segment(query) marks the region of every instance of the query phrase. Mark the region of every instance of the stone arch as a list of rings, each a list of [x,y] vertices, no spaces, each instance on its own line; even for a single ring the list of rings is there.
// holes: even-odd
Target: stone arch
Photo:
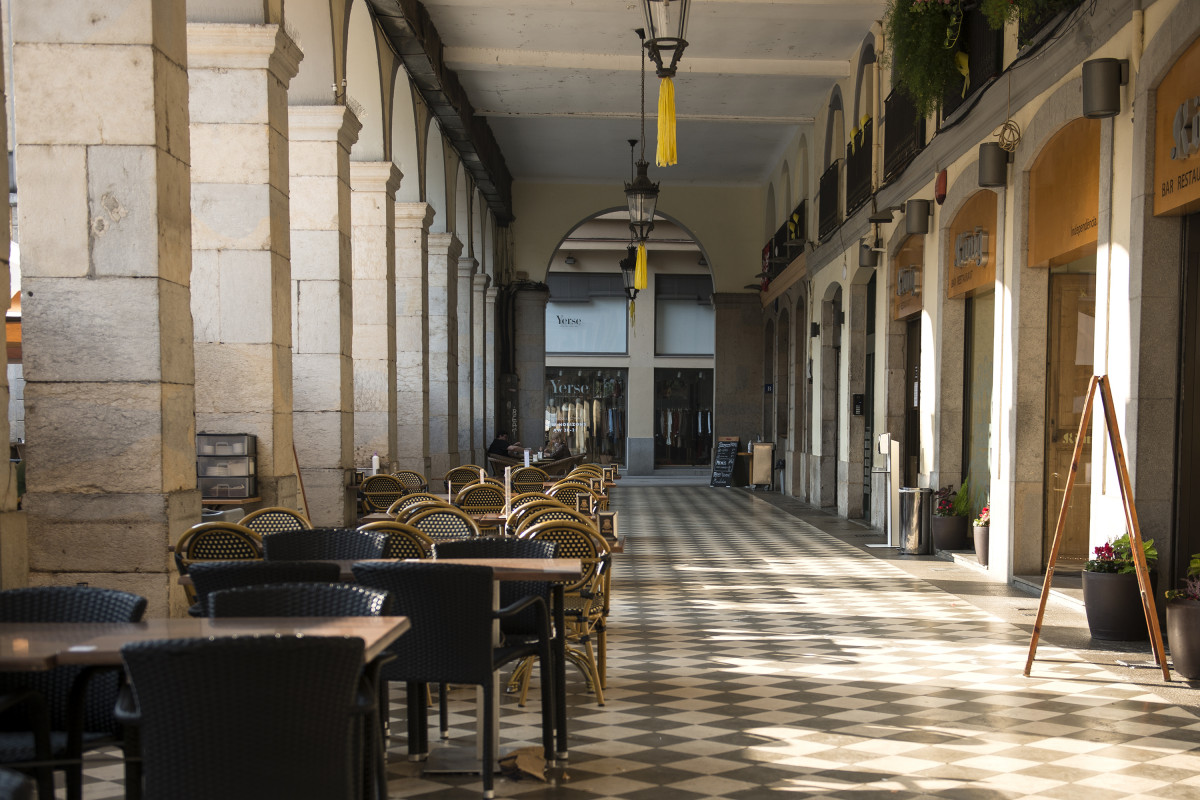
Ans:
[[[454,199],[454,232],[463,244],[463,256],[474,256],[471,247],[470,226],[471,210],[470,197],[471,187],[467,171],[461,161],[457,161],[455,172],[456,173]]]
[[[873,105],[873,88],[869,73],[869,68],[876,60],[873,35],[867,35],[862,42],[857,60],[855,82],[853,112],[850,122],[853,129],[858,130],[862,125],[864,115],[869,115]]]
[[[429,204],[435,215],[430,226],[430,233],[444,233],[450,231],[450,224],[448,219],[449,207],[446,178],[446,161],[444,143],[440,127],[436,120],[431,119],[428,123],[424,163],[425,202]]]
[[[345,55],[351,0],[288,0],[285,12],[287,21],[298,31],[305,54],[296,77],[289,84],[288,99],[289,105],[334,105],[343,95],[344,89],[342,82],[345,77]]]
[[[484,198],[476,186],[472,193],[471,245],[471,249],[479,263],[479,271],[484,274],[489,274],[489,270],[491,258],[484,245],[483,228],[487,209]]]
[[[366,2],[359,2],[351,8],[347,34],[349,43],[346,62],[347,86],[346,92],[347,102],[357,102],[363,110],[358,116],[362,124],[362,129],[352,149],[352,158],[357,161],[382,161],[385,157],[385,135],[381,61],[375,27],[375,22]]]
[[[415,104],[415,94],[405,72],[398,69],[391,106],[392,112],[391,137],[391,159],[401,170],[403,177],[397,195],[397,202],[419,202],[422,198],[422,182],[421,175],[423,167],[420,157],[419,132]]]
[[[826,111],[823,161],[822,166],[822,173],[830,167],[840,156],[841,152],[845,145],[844,119],[842,94],[839,86],[835,85],[831,92]],[[837,146],[836,151],[834,147],[835,142]]]

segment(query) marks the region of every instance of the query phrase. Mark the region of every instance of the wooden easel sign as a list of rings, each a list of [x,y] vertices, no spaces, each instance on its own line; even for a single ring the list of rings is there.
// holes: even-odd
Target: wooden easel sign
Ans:
[[[1145,557],[1140,529],[1109,382],[1106,375],[1092,377],[1088,390],[1059,514],[1024,672],[1027,678],[1030,674],[1036,651],[1071,498],[1096,395],[1099,391],[1105,414],[1105,429],[1116,466],[1118,480],[1140,592],[1141,600],[1156,662],[1160,667],[1165,681],[1171,680]]]

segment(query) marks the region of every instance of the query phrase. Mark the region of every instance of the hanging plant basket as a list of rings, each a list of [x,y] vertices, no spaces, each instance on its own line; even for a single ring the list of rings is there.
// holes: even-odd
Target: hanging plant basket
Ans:
[[[889,43],[888,56],[897,88],[910,98],[919,117],[926,117],[935,111],[948,88],[962,79],[955,62],[963,10],[962,4],[956,0],[947,4],[937,0],[890,0],[885,19],[885,34]]]

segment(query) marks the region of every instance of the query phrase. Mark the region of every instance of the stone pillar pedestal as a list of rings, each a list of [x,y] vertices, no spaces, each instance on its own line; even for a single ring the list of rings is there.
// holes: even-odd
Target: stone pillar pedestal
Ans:
[[[198,430],[214,433],[247,433],[257,436],[257,493],[266,505],[298,506],[296,468],[292,452],[292,369],[289,288],[290,277],[289,198],[286,145],[288,137],[287,89],[302,56],[298,47],[280,26],[190,23],[188,29],[192,162],[192,313],[195,321],[196,423]]]
[[[21,200],[23,348],[26,395],[27,464],[30,584],[86,584],[133,591],[149,599],[148,617],[167,615],[173,596],[183,605],[165,549],[201,518],[195,468],[193,339],[189,299],[191,264],[189,141],[187,31],[182,0],[115,0],[92,9],[109,23],[88,25],[85,17],[35,3],[12,4],[15,126]],[[96,31],[106,31],[102,45],[96,43]]]
[[[352,341],[350,150],[361,131],[361,124],[351,109],[337,105],[316,106],[291,106],[287,109],[290,129],[289,156],[291,203],[292,278],[291,282],[294,419],[296,451],[302,471],[308,513],[315,525],[336,526],[355,521],[356,499],[347,492],[347,470],[351,468],[354,424]]]
[[[495,339],[497,321],[496,302],[499,291],[497,286],[489,286],[484,293],[484,313],[483,317],[485,370],[484,381],[484,441],[490,441],[498,431],[503,429],[499,421],[499,405],[497,397],[497,376],[499,361],[497,355]]]
[[[429,339],[425,321],[429,306],[428,290],[429,280],[426,265],[428,257],[428,231],[434,215],[432,208],[422,201],[395,204],[395,257],[396,261],[395,306],[397,424],[397,459],[401,468],[414,469],[430,477],[429,392],[426,380],[429,355]]]
[[[462,244],[453,233],[438,233],[428,235],[428,310],[426,318],[429,352],[427,383],[429,393],[430,481],[441,478],[449,469],[461,464],[458,441],[458,325],[457,321],[458,265]]]
[[[351,162],[353,241],[354,465],[370,465],[373,454],[378,454],[384,466],[398,461],[397,439],[395,212],[395,195],[402,178],[400,170],[390,162]]]
[[[472,386],[472,415],[471,422],[472,440],[475,444],[478,463],[486,460],[486,447],[490,440],[485,425],[487,404],[485,398],[486,372],[492,368],[492,359],[488,357],[486,349],[486,322],[485,295],[490,279],[486,274],[478,273],[472,277],[471,292],[472,321],[471,330]]]
[[[519,433],[517,439],[527,447],[534,448],[541,446],[546,436],[545,425],[545,363],[546,357],[545,334],[545,317],[549,291],[545,288],[528,288],[516,292],[514,318],[515,334],[515,366],[519,383]]]
[[[471,256],[459,257],[457,276],[457,316],[458,412],[458,451],[462,462],[480,465],[478,454],[486,447],[486,443],[480,444],[478,438],[474,436],[473,421],[474,417],[473,394],[474,375],[473,342],[473,292],[472,280],[479,263]]]

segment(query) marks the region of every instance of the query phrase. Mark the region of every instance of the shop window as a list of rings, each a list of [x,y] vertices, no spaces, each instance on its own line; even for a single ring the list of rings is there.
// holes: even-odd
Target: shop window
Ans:
[[[551,293],[546,308],[546,353],[569,354],[625,354],[627,350],[626,302],[621,276],[613,274],[573,274],[551,273],[546,278]]]
[[[714,354],[715,329],[715,310],[712,303],[712,281],[708,275],[671,275],[657,274],[655,281],[655,343],[657,355],[710,356]]]
[[[682,369],[656,368],[655,373],[655,416],[654,421],[655,467],[686,466],[709,466],[711,462],[712,436],[713,369]]]
[[[552,433],[562,433],[572,454],[585,454],[589,462],[607,464],[625,464],[627,370],[623,369],[606,369],[571,367],[546,368],[545,381],[545,437],[548,442]]]

